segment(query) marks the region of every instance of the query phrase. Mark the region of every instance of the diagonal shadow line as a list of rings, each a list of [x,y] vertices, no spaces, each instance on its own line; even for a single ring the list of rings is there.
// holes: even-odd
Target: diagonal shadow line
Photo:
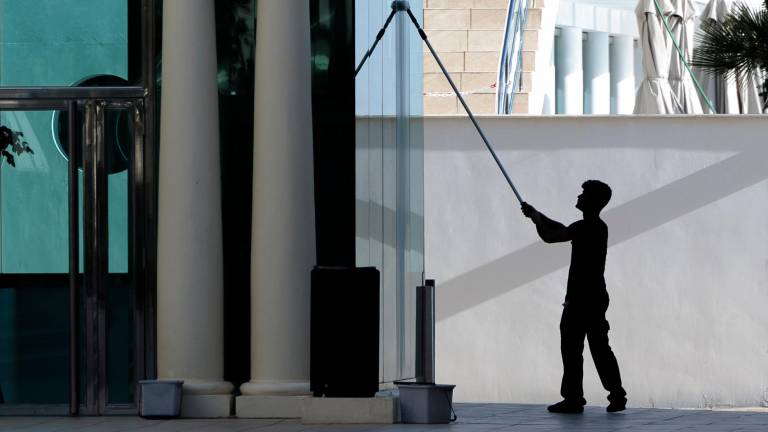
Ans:
[[[603,215],[610,228],[609,246],[623,242],[768,178],[768,150],[760,149],[737,154],[610,210]],[[568,265],[570,258],[570,244],[550,245],[540,242],[536,242],[438,285],[436,296],[436,319],[440,321],[531,282]]]

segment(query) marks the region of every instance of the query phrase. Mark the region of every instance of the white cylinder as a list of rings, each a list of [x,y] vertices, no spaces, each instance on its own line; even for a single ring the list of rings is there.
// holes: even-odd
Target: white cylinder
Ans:
[[[634,49],[634,38],[630,35],[614,35],[610,49],[610,78],[611,108],[610,112],[613,114],[632,114],[634,109],[635,95]]]
[[[584,95],[584,114],[610,114],[610,81],[609,58],[609,35],[605,32],[587,32],[583,45]]]
[[[258,1],[255,63],[255,103],[251,278],[251,381],[240,386],[242,393],[248,395],[300,395],[309,393],[310,272],[316,261],[315,248],[312,119],[311,112],[309,6],[306,1]]]
[[[635,93],[636,95],[640,86],[645,79],[645,73],[644,68],[642,62],[642,48],[640,43],[636,44],[633,41],[633,65],[635,85]],[[633,114],[634,112],[634,106],[633,108]]]
[[[556,113],[561,114],[583,114],[583,82],[582,59],[582,28],[570,27],[561,27],[559,37],[556,38],[555,59],[556,85]]]
[[[232,384],[223,381],[223,304],[221,199],[214,6],[213,0],[165,0],[163,6],[163,86],[162,90],[159,181],[157,299],[157,356],[159,377],[184,379],[184,393],[201,394],[229,394],[233,389]]]

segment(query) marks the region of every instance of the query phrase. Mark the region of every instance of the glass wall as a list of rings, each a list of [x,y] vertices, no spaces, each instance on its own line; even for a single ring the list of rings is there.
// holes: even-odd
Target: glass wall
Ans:
[[[16,156],[16,167],[0,161],[0,388],[0,402],[7,404],[63,404],[69,401],[69,284],[68,159],[66,117],[58,111],[5,111],[0,114],[0,125],[22,133],[34,153]],[[0,87],[41,86],[78,86],[121,85],[128,80],[128,0],[0,0]],[[108,194],[108,270],[116,288],[109,291],[108,337],[117,342],[109,346],[110,362],[108,380],[115,386],[110,401],[124,403],[133,401],[132,286],[124,282],[129,270],[128,165],[131,149],[129,123],[132,115],[126,111],[107,114]],[[82,211],[80,207],[80,272],[84,268]],[[79,201],[82,206],[82,160],[80,156]]]
[[[35,86],[117,85],[127,82],[128,56],[127,29],[127,0],[32,0],[26,1],[0,0],[0,87]],[[1,124],[24,134],[35,153],[24,161],[47,174],[43,177],[28,173],[29,179],[6,168],[0,193],[4,215],[0,235],[1,254],[0,273],[67,273],[66,219],[67,203],[65,182],[51,181],[50,176],[66,176],[67,151],[60,138],[67,134],[62,128],[64,121],[57,112],[7,112]],[[110,168],[110,214],[123,215],[127,212],[127,161],[126,142],[116,135],[108,141],[117,146]],[[127,272],[127,222],[124,217],[110,221],[110,272]],[[40,208],[27,208],[13,204],[25,199],[38,199]],[[114,126],[127,124],[126,119],[119,119],[122,113],[108,119]],[[53,220],[45,220],[46,211],[59,216]],[[129,132],[123,128],[114,132]]]
[[[405,12],[396,15],[373,54],[356,77],[355,100],[356,124],[356,266],[376,266],[381,272],[380,378],[384,382],[415,377],[415,288],[423,283],[424,261],[423,220],[423,201],[422,56],[422,42]],[[355,51],[357,64],[373,43],[391,10],[389,2],[372,2],[361,0],[355,3]],[[422,21],[422,1],[410,1],[411,8],[418,21]]]
[[[127,80],[128,52],[127,0],[0,0],[0,86],[70,86],[96,75],[115,75]]]
[[[47,125],[54,111],[14,111],[0,113],[0,123],[16,131],[24,131],[26,140],[35,153],[15,156],[15,167],[8,164],[3,158],[0,163],[0,267],[2,282],[0,286],[0,390],[5,404],[24,403],[67,403],[69,395],[69,328],[68,243],[68,192],[67,163],[52,144],[45,128],[36,129],[32,125]],[[37,279],[33,285],[29,279],[18,276],[29,276]]]

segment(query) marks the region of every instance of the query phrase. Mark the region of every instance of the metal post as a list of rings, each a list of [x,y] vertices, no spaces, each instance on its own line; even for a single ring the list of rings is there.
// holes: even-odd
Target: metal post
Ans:
[[[435,281],[429,278],[425,283],[423,311],[424,320],[425,324],[423,328],[423,335],[425,346],[423,365],[424,365],[424,377],[428,383],[435,383]]]
[[[417,287],[416,306],[416,321],[417,325],[416,334],[416,382],[420,383],[431,384],[435,382],[434,362],[435,356],[435,327],[434,329],[435,307],[434,297],[435,291],[435,281],[431,279],[426,279],[424,286]]]
[[[79,299],[77,282],[79,270],[79,244],[78,231],[79,219],[78,180],[77,135],[76,131],[77,123],[77,104],[76,100],[69,100],[68,105],[68,141],[69,163],[68,169],[69,199],[69,309],[70,369],[69,384],[70,388],[69,407],[69,415],[74,416],[79,415],[79,325]]]

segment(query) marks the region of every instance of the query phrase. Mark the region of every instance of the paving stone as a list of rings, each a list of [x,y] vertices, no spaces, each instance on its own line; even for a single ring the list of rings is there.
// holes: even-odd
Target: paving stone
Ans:
[[[768,432],[768,412],[757,413],[741,411],[630,409],[621,413],[607,414],[603,407],[589,406],[582,415],[560,415],[548,413],[544,405],[504,404],[456,404],[455,408],[459,418],[458,422],[447,425],[415,425],[406,424],[384,425],[359,424],[353,425],[304,425],[298,420],[248,419],[201,419],[149,420],[136,417],[0,417],[0,431],[38,432],[117,432],[137,430],[143,432],[243,432],[247,431],[268,432],[425,432],[431,431],[498,432],[543,431],[559,432],[574,431],[670,432],[674,431],[705,432]]]

